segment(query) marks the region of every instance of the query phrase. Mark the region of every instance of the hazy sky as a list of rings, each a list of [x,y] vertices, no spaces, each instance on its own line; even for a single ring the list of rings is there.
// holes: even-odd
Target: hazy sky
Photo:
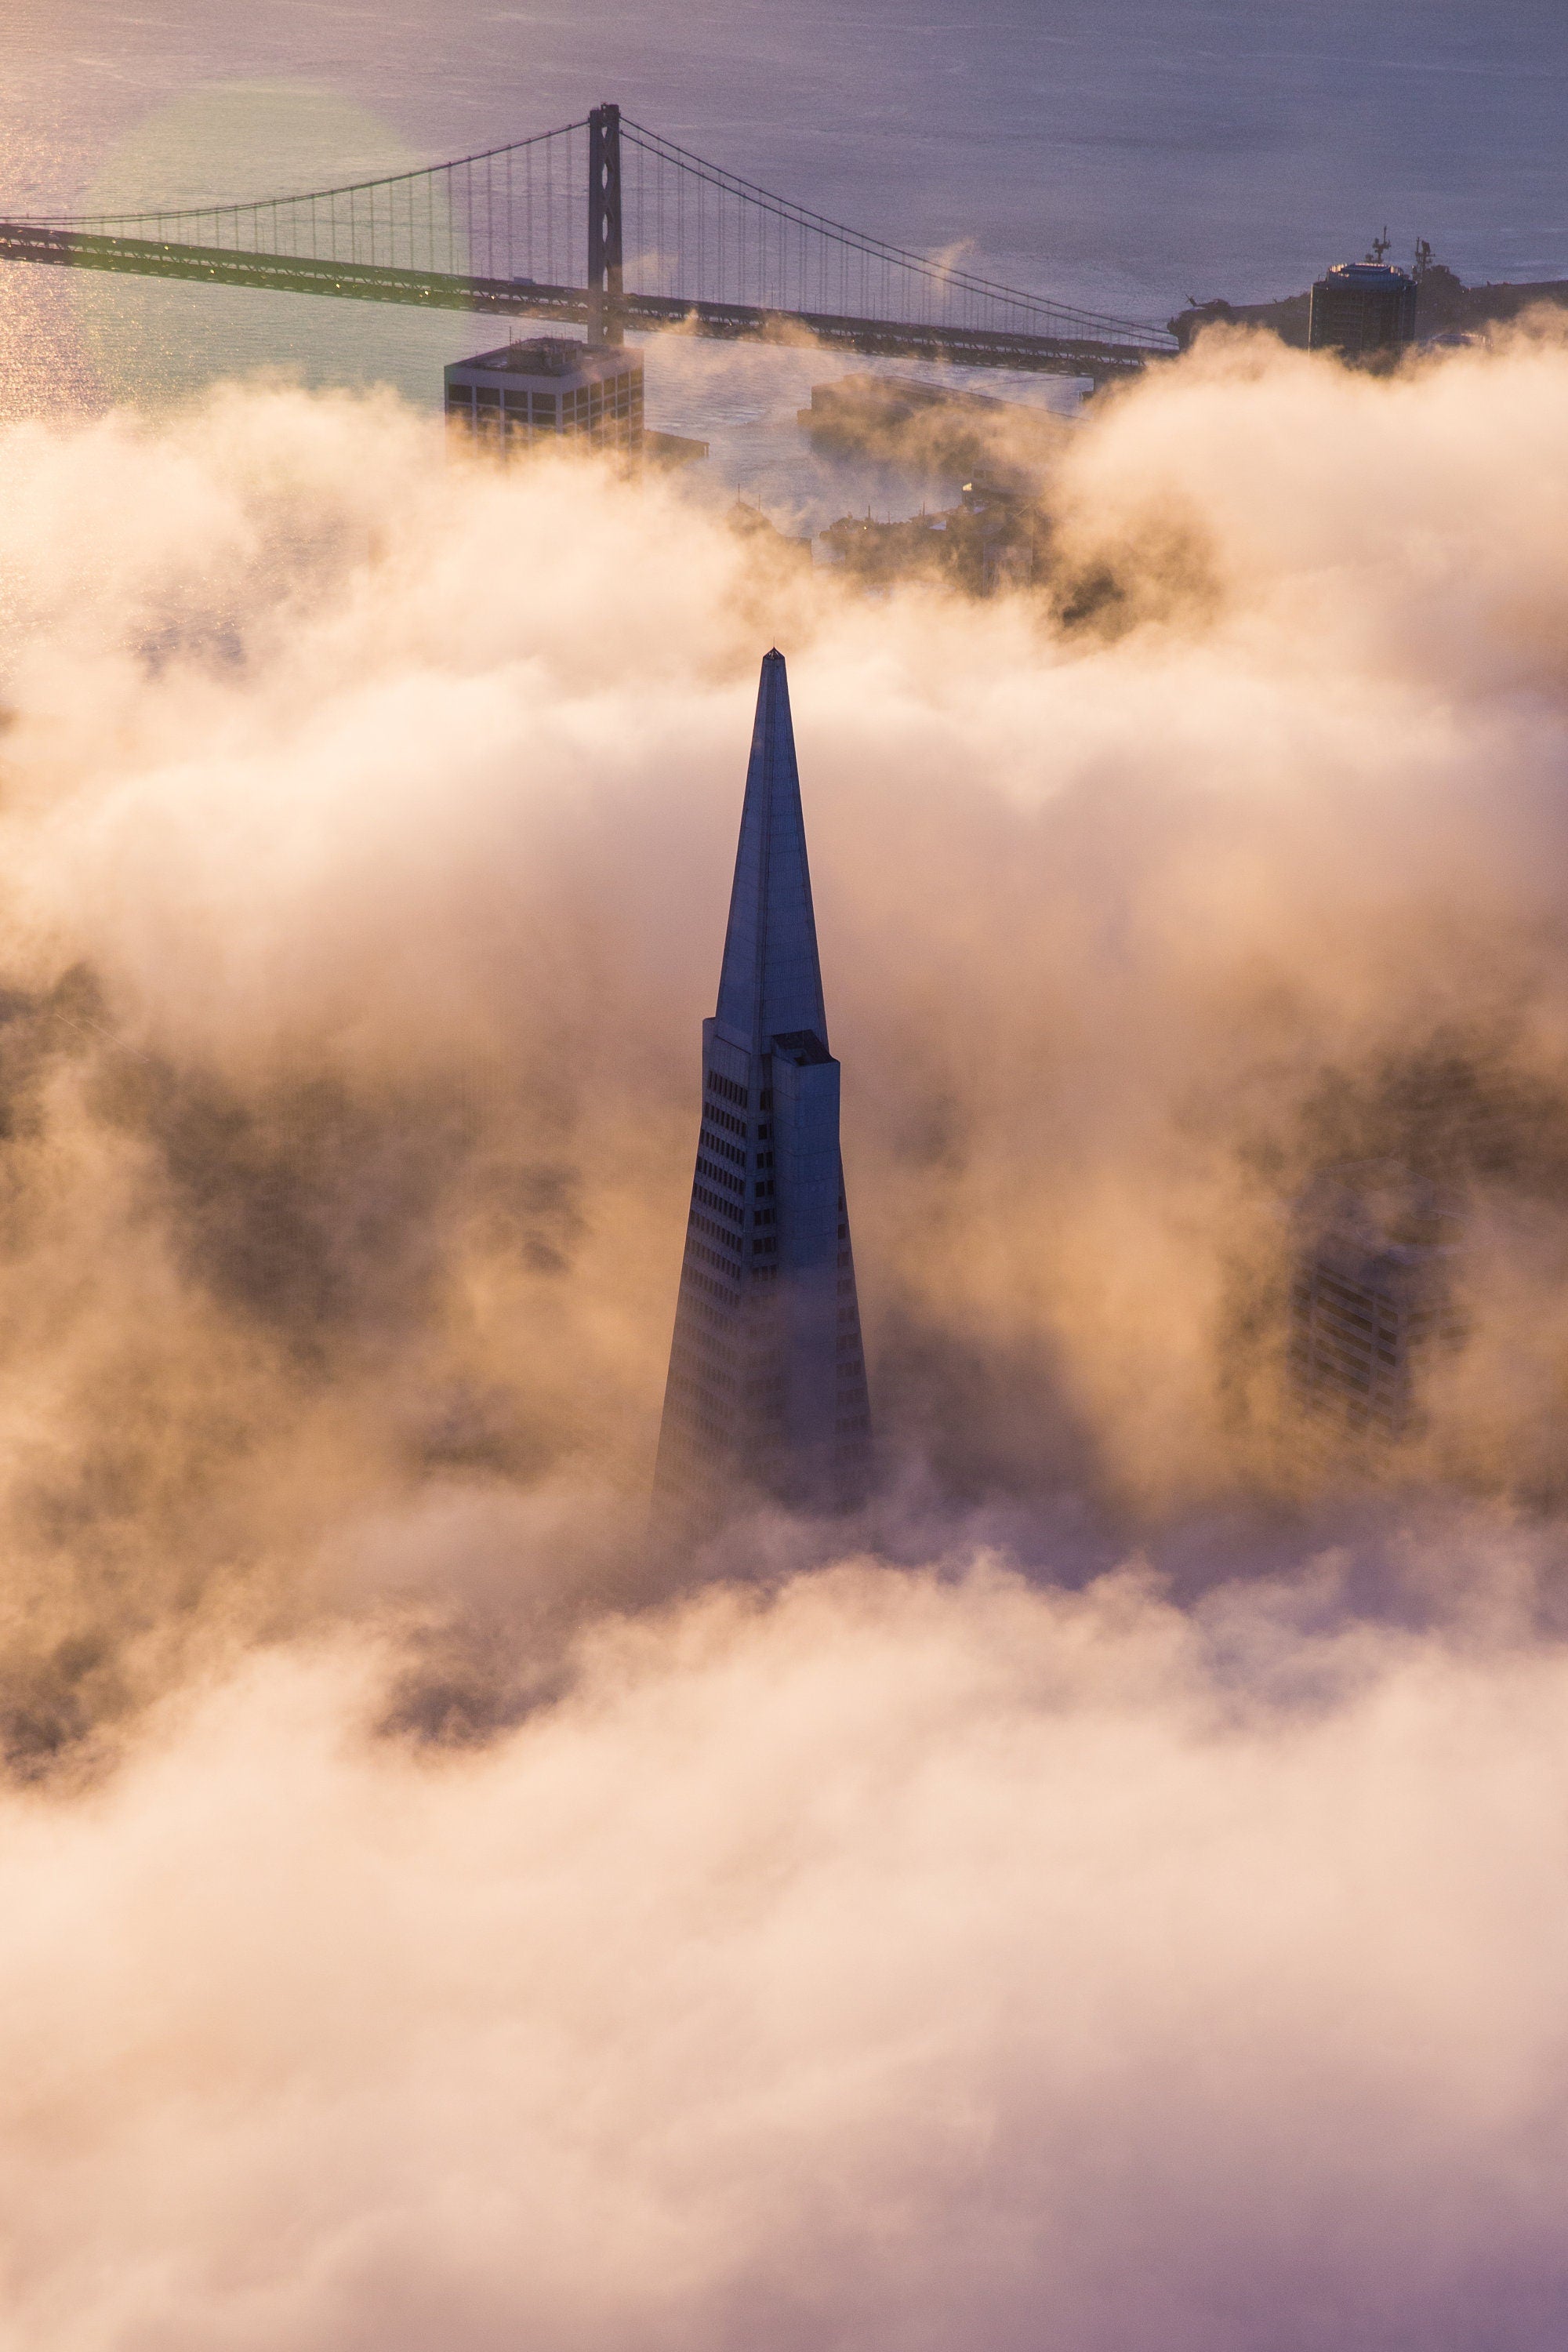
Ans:
[[[979,0],[962,9],[892,0],[839,9],[806,0],[629,8],[598,0],[554,12],[453,0],[439,9],[403,0],[373,8],[265,0],[241,11],[217,0],[177,0],[135,11],[103,0],[8,0],[6,89],[0,100],[11,197],[68,201],[112,140],[192,84],[279,76],[328,88],[382,120],[389,137],[432,159],[580,116],[604,95],[684,143],[841,217],[918,245],[973,235],[997,268],[1066,294],[1162,315],[1189,293],[1287,291],[1388,223],[1401,250],[1424,233],[1468,275],[1568,273],[1568,177],[1560,134],[1568,75],[1568,18],[1548,0],[1476,7],[1468,0],[1299,0],[1263,6],[1258,0]]]

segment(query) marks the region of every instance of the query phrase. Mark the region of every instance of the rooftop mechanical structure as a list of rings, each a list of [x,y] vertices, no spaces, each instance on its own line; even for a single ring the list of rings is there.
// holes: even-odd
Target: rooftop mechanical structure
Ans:
[[[703,1025],[700,1126],[655,1482],[654,1525],[659,1531],[703,1533],[733,1509],[765,1500],[808,1511],[849,1509],[865,1497],[870,1469],[870,1414],[839,1137],[840,1067],[829,1047],[784,659],[775,649],[763,662],[716,1012]]]

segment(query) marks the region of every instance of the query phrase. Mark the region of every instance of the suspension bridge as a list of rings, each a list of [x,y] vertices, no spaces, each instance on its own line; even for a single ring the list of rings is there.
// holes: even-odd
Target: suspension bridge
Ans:
[[[118,214],[0,219],[0,259],[531,319],[585,328],[595,341],[668,328],[728,339],[813,342],[856,352],[1106,378],[1131,373],[1176,348],[1167,331],[1004,286],[963,267],[958,255],[920,254],[851,229],[755,185],[627,120],[608,102],[582,121],[476,154],[383,178],[300,194]]]

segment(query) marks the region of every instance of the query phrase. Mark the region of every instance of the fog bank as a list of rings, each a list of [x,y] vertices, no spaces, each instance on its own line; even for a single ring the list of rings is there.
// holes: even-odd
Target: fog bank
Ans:
[[[1565,1926],[1559,1813],[1568,1136],[1563,781],[1568,766],[1568,352],[1533,331],[1377,383],[1236,336],[1097,408],[1057,464],[1052,583],[980,603],[921,589],[872,602],[763,554],[673,489],[566,467],[469,471],[396,402],[231,387],[175,417],[16,427],[0,438],[0,1502],[7,1950],[0,1955],[15,2341],[67,2347],[728,2345],[1243,2347],[1546,2345],[1559,2330],[1564,2123],[1554,2005]],[[752,1525],[693,1560],[650,1563],[641,1532],[759,655],[788,653],[884,1487],[853,1526]],[[1401,1156],[1464,1196],[1466,1345],[1429,1379],[1423,1430],[1372,1468],[1300,1447],[1282,1379],[1290,1195],[1325,1160]]]

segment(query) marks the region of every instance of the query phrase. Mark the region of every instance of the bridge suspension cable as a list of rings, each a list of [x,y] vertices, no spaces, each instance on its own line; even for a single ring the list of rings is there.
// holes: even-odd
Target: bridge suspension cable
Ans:
[[[584,120],[438,164],[315,191],[256,199],[0,221],[0,257],[554,319],[605,336],[679,322],[710,335],[778,335],[800,329],[837,347],[1092,373],[1126,371],[1174,346],[1166,330],[996,283],[950,255],[920,253],[847,226],[692,153],[605,104]]]
[[[448,162],[323,190],[225,203],[85,215],[23,216],[29,225],[99,236],[177,243],[219,252],[503,279],[526,277],[581,284],[584,263],[577,162],[589,129],[585,120]]]
[[[622,117],[621,136],[637,158],[636,169],[622,184],[630,199],[626,243],[628,284],[636,271],[640,291],[746,304],[782,313],[855,315],[879,320],[1128,338],[1163,350],[1171,340],[1164,329],[1009,289],[942,257],[916,253],[839,224],[698,157],[644,127]]]

